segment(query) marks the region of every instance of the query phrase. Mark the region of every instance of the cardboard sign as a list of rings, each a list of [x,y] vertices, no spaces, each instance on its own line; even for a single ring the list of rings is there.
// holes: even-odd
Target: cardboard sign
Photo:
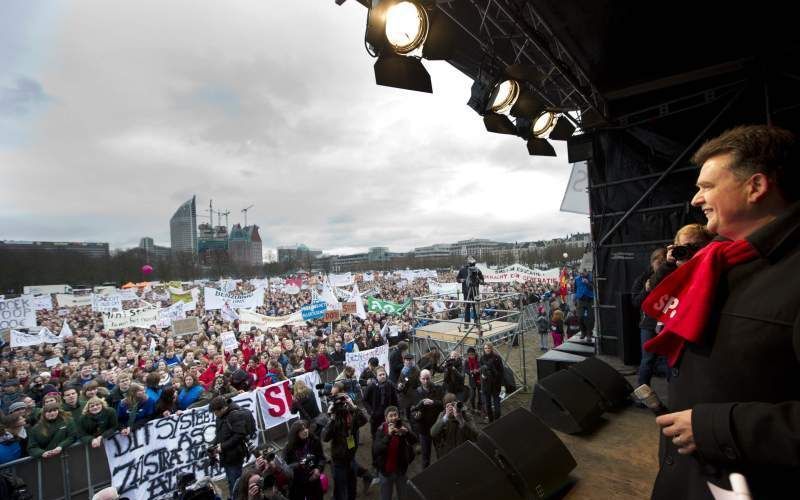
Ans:
[[[357,306],[355,302],[345,302],[341,305],[343,306],[342,311],[343,314],[356,314]]]
[[[173,335],[176,336],[195,334],[200,332],[200,321],[198,317],[190,317],[185,319],[173,320],[171,326]]]
[[[340,321],[341,317],[341,312],[338,310],[326,310],[325,313],[324,318],[324,322],[335,322]]]

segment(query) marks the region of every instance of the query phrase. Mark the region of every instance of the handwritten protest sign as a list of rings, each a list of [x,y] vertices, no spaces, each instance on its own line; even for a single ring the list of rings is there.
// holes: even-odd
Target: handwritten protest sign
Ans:
[[[325,302],[319,301],[317,302],[313,302],[312,304],[301,307],[301,311],[302,319],[306,321],[323,318],[325,316],[325,312],[327,308],[327,304]]]
[[[23,295],[17,298],[0,300],[0,330],[10,328],[14,329],[19,328],[36,327],[36,312],[34,304],[34,297],[31,295]]]
[[[102,313],[104,328],[107,330],[115,330],[134,327],[147,328],[151,325],[156,324],[159,312],[158,308],[137,308],[128,310],[106,313]]]
[[[359,377],[368,364],[368,360],[373,357],[377,358],[380,366],[381,365],[388,370],[388,344],[383,345],[373,349],[357,352],[349,352],[345,354],[345,365],[354,367]]]

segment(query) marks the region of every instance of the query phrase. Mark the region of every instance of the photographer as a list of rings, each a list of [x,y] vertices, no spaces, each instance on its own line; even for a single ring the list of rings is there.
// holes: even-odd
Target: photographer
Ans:
[[[460,402],[466,402],[469,398],[469,392],[464,383],[464,363],[458,351],[452,351],[449,358],[444,362],[444,372],[443,387],[445,392],[454,394]]]
[[[443,393],[442,388],[432,382],[432,376],[430,370],[423,370],[420,375],[420,381],[421,385],[417,389],[416,394],[417,402],[411,410],[422,449],[423,468],[429,467],[430,462],[432,443],[430,433],[431,429],[443,407],[442,399]]]
[[[279,490],[272,475],[263,476],[257,468],[251,467],[247,467],[243,472],[237,486],[237,491],[230,497],[236,500],[286,500],[286,498]]]
[[[229,491],[234,491],[234,484],[241,474],[243,463],[249,454],[247,444],[251,425],[248,420],[253,418],[249,411],[244,409],[222,396],[215,396],[209,404],[209,410],[213,412],[216,418],[216,436],[209,453],[215,455],[219,454],[219,459],[225,470]]]
[[[441,458],[458,446],[467,441],[477,441],[478,431],[470,416],[465,410],[464,404],[458,400],[454,394],[449,393],[444,396],[443,402],[444,404],[444,410],[438,417],[435,423],[431,429],[431,436],[436,444],[437,456]]]
[[[410,407],[415,404],[415,392],[419,384],[420,371],[415,365],[414,356],[410,353],[406,352],[403,356],[404,365],[401,371],[397,385],[398,399],[400,408],[402,413],[406,418],[410,418]]]
[[[289,489],[289,500],[321,500],[324,494],[320,479],[326,460],[320,440],[310,432],[307,422],[300,420],[291,425],[287,444],[284,450],[284,459],[291,469],[293,477]]]
[[[403,499],[405,490],[407,469],[414,457],[414,446],[418,441],[417,437],[400,417],[399,410],[396,406],[388,406],[385,411],[385,420],[373,435],[373,463],[379,473],[380,487],[380,500],[391,500],[393,487],[397,492],[398,499]]]
[[[389,356],[389,379],[393,384],[397,384],[400,378],[404,365],[404,357],[408,349],[408,342],[402,341],[397,344],[396,348],[392,350]]]
[[[462,284],[463,301],[475,301],[479,300],[479,286],[484,283],[484,278],[481,271],[476,266],[476,261],[473,257],[469,257],[466,265],[459,270],[457,277],[457,281]],[[464,320],[467,325],[473,316],[480,332],[480,324],[476,304],[468,302],[465,306],[465,316]]]
[[[358,444],[358,437],[359,428],[366,424],[368,419],[364,411],[358,408],[346,394],[338,393],[332,397],[332,402],[328,411],[331,420],[326,426],[322,434],[323,442],[331,442],[331,455],[333,466],[334,490],[334,499],[339,500],[354,500],[356,496],[356,481],[358,465],[355,458]]]
[[[389,381],[384,367],[378,367],[376,371],[377,379],[377,383],[372,384],[367,387],[364,398],[364,403],[367,410],[370,415],[370,425],[371,435],[374,436],[378,428],[384,421],[386,409],[390,407],[397,407],[399,401],[396,388]]]
[[[464,360],[463,371],[468,374],[468,379],[470,392],[469,397],[470,404],[473,412],[479,411],[482,407],[481,402],[481,387],[480,362],[475,347],[469,347],[467,350],[467,359]]]
[[[361,401],[362,397],[361,387],[358,379],[356,376],[355,368],[349,365],[344,367],[344,370],[336,377],[335,382],[343,384],[345,390],[352,401],[357,403],[357,402]]]

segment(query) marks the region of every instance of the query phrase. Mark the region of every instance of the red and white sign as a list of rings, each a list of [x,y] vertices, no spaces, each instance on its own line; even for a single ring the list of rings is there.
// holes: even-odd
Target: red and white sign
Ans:
[[[292,386],[293,382],[290,380],[284,380],[263,388],[260,388],[255,391],[255,395],[261,410],[261,415],[263,420],[264,428],[267,429],[277,426],[294,418],[298,415],[291,413],[292,400]],[[314,371],[295,377],[294,380],[302,380],[309,388],[316,399],[318,405],[323,412],[326,409],[321,408],[321,401],[314,387],[321,382],[318,372]]]

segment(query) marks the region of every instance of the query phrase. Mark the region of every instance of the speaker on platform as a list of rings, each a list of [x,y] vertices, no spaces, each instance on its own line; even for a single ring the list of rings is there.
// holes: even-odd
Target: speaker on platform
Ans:
[[[483,429],[478,438],[478,446],[503,470],[510,473],[511,482],[524,498],[546,498],[563,488],[569,481],[569,474],[577,465],[570,452],[556,434],[537,417],[527,409],[517,408]],[[504,498],[495,494],[494,498]]]
[[[639,365],[641,358],[641,338],[639,325],[641,318],[641,314],[639,309],[633,306],[631,293],[619,293],[617,300],[617,308],[616,306],[618,331],[621,338],[618,345],[620,359],[627,365]]]
[[[600,417],[605,410],[605,404],[599,392],[572,370],[560,370],[545,378],[541,379],[536,383],[531,404],[531,411],[550,427],[569,434],[584,433],[592,430],[600,423]]]
[[[620,408],[624,406],[630,402],[630,395],[633,391],[633,389],[626,379],[615,369],[608,364],[595,357],[592,357],[571,366],[570,369],[582,378],[594,388],[601,396],[607,409]]]
[[[537,371],[537,378],[540,379],[544,378],[559,370],[567,369],[571,365],[578,363],[586,359],[582,356],[552,349],[536,359]]]
[[[522,497],[513,486],[507,473],[496,466],[489,456],[474,443],[468,441],[459,446],[409,480],[404,498],[418,500],[484,500],[488,498],[495,498],[513,500],[522,500]]]

